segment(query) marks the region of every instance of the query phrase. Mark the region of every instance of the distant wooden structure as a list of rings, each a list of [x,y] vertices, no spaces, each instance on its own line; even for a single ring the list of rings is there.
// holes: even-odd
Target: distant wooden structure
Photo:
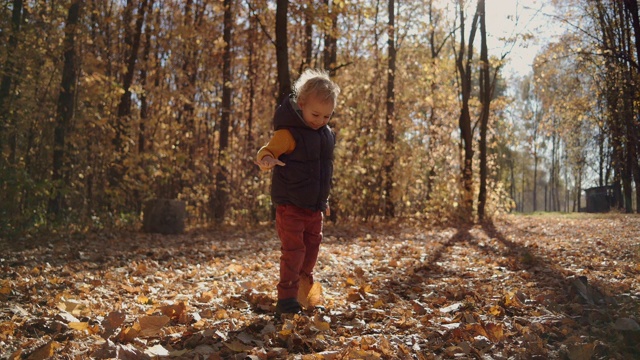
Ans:
[[[602,186],[589,188],[584,190],[586,195],[586,211],[592,213],[597,213],[610,212],[612,205],[616,203],[615,200],[614,186],[610,185]]]

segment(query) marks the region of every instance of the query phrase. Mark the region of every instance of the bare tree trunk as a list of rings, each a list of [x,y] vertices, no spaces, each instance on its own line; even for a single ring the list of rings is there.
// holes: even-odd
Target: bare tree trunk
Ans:
[[[19,60],[18,45],[18,35],[20,33],[23,15],[23,0],[13,0],[12,9],[11,29],[6,49],[6,60],[4,64],[2,79],[0,83],[0,172],[7,173],[9,177],[13,177],[12,173],[16,164],[18,147],[16,121],[12,105],[14,97],[12,88],[16,87],[17,77],[15,74],[17,70],[16,64]],[[20,207],[20,197],[17,192],[8,188],[8,182],[0,181],[0,203],[5,204],[0,211],[0,217],[7,219],[16,218],[23,213]],[[4,156],[5,140],[9,145],[9,156],[6,162]],[[30,156],[26,156],[26,163],[28,164]],[[28,139],[33,139],[31,130]],[[4,221],[0,221],[1,226]],[[29,154],[28,148],[26,154]]]
[[[603,186],[607,183],[608,179],[605,175],[605,165],[606,161],[605,154],[605,137],[604,130],[600,126],[598,137],[598,155],[599,153],[598,160],[598,186]]]
[[[276,35],[276,52],[277,68],[279,88],[277,101],[279,105],[285,97],[291,92],[291,81],[289,67],[287,37],[287,17],[289,0],[277,0],[276,19],[275,29]]]
[[[431,64],[433,79],[436,78],[435,73],[437,70],[436,61],[446,43],[447,37],[440,41],[436,42],[436,29],[439,24],[440,17],[435,14],[434,15],[433,0],[429,0],[428,4],[429,12],[429,22],[431,25],[428,35],[428,40],[430,51]],[[437,117],[434,105],[430,108],[429,121],[429,154],[435,153],[436,142],[434,141]],[[435,161],[428,170],[426,190],[426,201],[428,202],[431,198],[432,194],[433,184],[437,176],[436,171],[436,166]],[[431,82],[430,90],[431,94],[435,94],[439,88],[439,83],[435,80]]]
[[[480,154],[480,184],[478,200],[478,217],[480,221],[485,220],[485,207],[487,199],[487,132],[489,117],[491,98],[491,90],[492,86],[490,78],[490,66],[488,56],[487,36],[486,27],[486,21],[485,0],[478,0],[478,12],[480,16],[481,50],[481,57],[480,82],[480,100],[482,105],[480,123],[480,142],[479,146]]]
[[[460,80],[461,110],[459,118],[459,125],[461,136],[462,147],[464,152],[461,177],[462,183],[462,202],[460,212],[462,219],[466,221],[473,221],[473,136],[469,104],[471,93],[471,69],[473,57],[473,45],[475,36],[477,29],[477,24],[479,15],[477,10],[474,16],[471,27],[469,36],[468,49],[465,40],[465,17],[463,0],[459,0],[460,32],[460,42],[458,52],[456,56],[456,64]]]
[[[65,26],[64,53],[64,62],[60,87],[60,91],[57,103],[56,116],[56,124],[54,132],[54,144],[52,170],[52,180],[54,188],[48,206],[48,212],[50,216],[59,217],[62,207],[62,189],[67,185],[62,183],[63,181],[64,164],[65,160],[66,133],[70,122],[74,115],[74,102],[76,91],[78,72],[78,55],[76,49],[76,38],[80,17],[81,9],[83,5],[83,0],[74,0],[70,5]]]
[[[624,6],[616,6],[619,20],[620,49],[625,56],[622,62],[623,79],[623,116],[626,132],[625,140],[626,154],[626,165],[625,204],[625,210],[628,214],[633,212],[632,187],[632,182],[638,166],[638,157],[636,152],[638,140],[637,128],[637,113],[634,108],[634,103],[637,93],[634,83],[634,79],[638,74],[637,70],[634,75],[634,68],[638,70],[638,63],[633,61],[634,51],[632,44],[631,26],[625,13]],[[636,7],[635,17],[638,18],[637,5]],[[637,184],[640,179],[635,179]]]
[[[253,122],[255,98],[255,82],[256,74],[254,62],[255,56],[255,50],[254,45],[257,40],[256,37],[257,20],[256,16],[251,16],[250,21],[251,25],[249,30],[248,61],[249,83],[249,107],[247,113],[247,132],[246,136],[247,148],[247,154],[253,154],[255,150],[254,148],[253,127]],[[255,169],[256,167],[250,164],[249,167]]]
[[[638,1],[636,0],[624,0],[623,2],[625,7],[629,13],[631,17],[632,27],[633,27],[635,40],[636,62],[635,61],[636,72],[640,73],[640,19]]]
[[[630,156],[630,160],[632,167],[632,173],[635,181],[636,197],[636,212],[640,214],[640,116],[638,106],[632,102],[628,120],[630,139],[629,144],[633,152]],[[634,40],[628,40],[629,48],[629,59],[633,59],[633,50],[635,50],[635,62],[629,61],[629,66],[634,68],[629,72],[635,72],[635,77],[637,80],[640,76],[640,20],[639,9],[637,0],[624,0],[624,5],[631,18],[631,25],[633,29]],[[637,98],[637,87],[632,86],[633,82],[628,84],[631,94],[631,100]],[[631,49],[631,43],[635,43],[635,49]]]
[[[560,196],[559,192],[560,184],[560,157],[559,153],[560,149],[560,139],[558,135],[554,133],[553,137],[553,141],[552,159],[553,163],[552,168],[553,180],[551,189],[552,193],[553,203],[552,202],[553,211],[560,211]],[[557,124],[555,124],[553,128],[557,128]]]
[[[333,8],[332,2],[329,0],[323,0],[327,10],[327,17],[331,24],[326,30],[324,40],[324,50],[323,54],[324,64],[324,69],[328,72],[330,76],[334,76],[337,58],[337,39],[336,35],[337,27],[337,10]]]
[[[537,153],[537,149],[534,152],[534,166],[533,187],[533,192],[532,190],[533,196],[532,194],[533,207],[532,209],[534,212],[537,211],[537,181],[538,167],[539,157]]]
[[[582,184],[583,172],[583,168],[581,167],[578,173],[576,182],[577,184],[577,189],[576,193],[574,197],[575,199],[575,203],[574,208],[575,206],[577,212],[581,212],[581,202]]]
[[[231,72],[231,35],[233,24],[231,4],[232,0],[224,0],[224,5],[225,9],[224,16],[224,23],[223,38],[225,42],[225,48],[223,56],[223,69],[222,73],[223,77],[222,110],[222,114],[220,122],[220,127],[218,161],[218,171],[216,175],[216,191],[214,213],[214,219],[218,222],[223,222],[228,202],[228,197],[230,192],[229,179],[229,171],[227,165],[228,157],[229,131],[231,107],[231,83],[232,79]]]
[[[147,84],[147,80],[151,47],[151,30],[150,21],[147,21],[144,32],[145,37],[142,58],[143,63],[140,70],[140,83],[143,91],[140,95],[140,117],[138,125],[138,154],[142,156],[139,157],[139,165],[142,169],[146,169],[146,164],[145,157],[143,155],[146,151],[146,124],[150,117],[149,114],[149,107],[147,95],[148,88]],[[134,195],[137,214],[140,214],[143,210],[143,196],[139,189],[134,189]],[[149,0],[148,8],[153,10],[154,0]]]
[[[615,84],[605,93],[607,104],[612,151],[612,161],[615,169],[614,190],[617,202],[617,207],[623,209],[627,212],[632,212],[632,183],[634,175],[634,169],[637,165],[638,157],[636,152],[638,139],[637,128],[637,114],[633,111],[634,106],[633,101],[636,95],[631,68],[638,65],[632,61],[631,37],[628,18],[624,13],[624,7],[631,9],[635,7],[635,15],[631,14],[631,23],[635,22],[634,17],[638,17],[636,0],[625,0],[624,3],[612,1],[609,7],[601,2],[595,2],[597,13],[596,20],[600,26],[603,48],[613,54],[623,54],[605,57],[605,70],[608,76],[608,80]],[[636,55],[640,51],[636,48]]]
[[[388,14],[389,18],[388,25],[388,50],[389,54],[388,63],[387,95],[386,108],[386,131],[385,135],[386,149],[386,155],[384,159],[384,170],[385,176],[384,180],[385,186],[384,190],[385,202],[385,206],[384,213],[386,217],[394,217],[395,211],[393,200],[393,185],[394,181],[393,174],[393,167],[395,155],[395,136],[394,132],[395,120],[395,83],[396,61],[395,32],[395,0],[389,0],[388,5]]]
[[[11,89],[14,84],[15,66],[18,55],[16,51],[18,46],[18,35],[21,28],[23,9],[23,0],[13,0],[12,8],[11,31],[9,37],[7,49],[7,57],[4,66],[4,70],[0,86],[0,154],[2,153],[4,142],[4,137],[6,133],[9,138],[10,153],[9,164],[16,164],[17,141],[17,133],[15,127],[15,121],[13,118],[11,110]]]
[[[129,31],[129,25],[127,20],[133,7],[132,0],[128,0],[125,17],[125,26],[127,26],[125,41],[127,46],[128,56],[126,63],[126,70],[123,76],[122,83],[124,92],[121,95],[117,110],[117,115],[115,127],[116,132],[113,142],[115,153],[115,161],[110,172],[110,186],[118,186],[126,172],[126,168],[124,161],[126,156],[125,151],[125,139],[127,135],[127,123],[131,114],[132,95],[131,88],[133,82],[140,43],[146,7],[148,1],[144,0],[140,3],[134,29]]]
[[[147,98],[147,91],[144,91],[140,96],[140,119],[138,137],[138,153],[143,154],[146,150],[146,133],[145,125],[149,118],[149,108]],[[148,72],[151,46],[151,28],[148,21],[145,30],[145,39],[142,58],[144,64],[140,70],[140,82],[143,89],[147,90],[147,76]],[[150,0],[149,7],[151,9],[153,8],[154,0]]]
[[[305,54],[299,72],[302,73],[306,67],[311,67],[311,64],[313,52],[313,34],[314,14],[314,10],[313,1],[309,0],[306,5],[305,14],[305,37],[304,41],[305,47]]]

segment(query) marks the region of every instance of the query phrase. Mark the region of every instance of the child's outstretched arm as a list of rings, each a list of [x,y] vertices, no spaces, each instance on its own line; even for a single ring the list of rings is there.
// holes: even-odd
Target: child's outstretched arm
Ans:
[[[273,168],[277,165],[278,166],[285,166],[285,163],[277,159],[276,159],[270,155],[267,155],[262,158],[258,160],[255,161],[255,164],[259,166],[262,171],[267,171]]]
[[[269,170],[276,166],[285,166],[286,164],[278,159],[280,155],[291,153],[295,148],[295,141],[289,131],[285,129],[275,131],[273,138],[263,147],[259,150],[255,164],[259,166],[264,171]]]

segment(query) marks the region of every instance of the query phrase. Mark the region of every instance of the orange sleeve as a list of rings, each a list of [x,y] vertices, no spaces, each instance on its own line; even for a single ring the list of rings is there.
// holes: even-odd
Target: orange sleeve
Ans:
[[[262,147],[258,152],[257,156],[257,160],[261,160],[265,156],[269,155],[276,159],[283,154],[288,154],[292,152],[295,148],[296,144],[294,139],[289,130],[286,129],[276,130],[268,144]]]

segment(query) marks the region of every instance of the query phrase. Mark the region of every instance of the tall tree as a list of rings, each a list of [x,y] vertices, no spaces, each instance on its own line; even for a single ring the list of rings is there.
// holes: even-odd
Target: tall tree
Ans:
[[[143,154],[146,150],[146,123],[149,118],[149,109],[148,96],[145,90],[140,96],[140,120],[138,132],[138,153]],[[145,38],[142,57],[143,65],[140,70],[140,83],[142,88],[146,90],[148,84],[147,83],[149,69],[151,65],[150,60],[151,44],[152,38],[150,21],[147,21],[144,32]],[[149,9],[153,9],[154,0],[150,0]]]
[[[614,185],[617,198],[623,200],[618,205],[628,212],[632,212],[632,189],[633,175],[638,162],[636,133],[637,111],[634,106],[636,92],[631,68],[634,51],[631,50],[631,36],[630,23],[623,11],[624,5],[620,2],[612,1],[610,2],[594,2],[595,10],[593,17],[600,31],[600,45],[605,55],[605,70],[608,76],[607,80],[611,84],[606,90],[605,96],[607,100],[608,117],[611,131],[613,158],[615,172]]]
[[[291,90],[291,80],[289,68],[288,49],[287,41],[288,37],[287,32],[287,17],[289,0],[277,0],[275,31],[276,35],[276,48],[277,70],[278,84],[279,84],[277,100],[279,105]]]
[[[12,107],[13,97],[14,99],[12,88],[14,88],[18,79],[16,72],[16,64],[19,60],[18,41],[23,15],[23,0],[13,0],[12,5],[11,30],[9,34],[6,51],[6,59],[3,68],[3,73],[0,85],[0,171],[5,175],[0,177],[0,190],[3,194],[0,197],[0,217],[9,219],[12,214],[19,213],[17,201],[18,197],[15,191],[8,188],[9,178],[15,177],[14,173],[17,157],[17,142],[16,116]],[[9,154],[7,159],[5,159],[5,142],[9,143]],[[0,231],[4,223],[0,222]],[[5,168],[9,165],[9,169]]]
[[[14,84],[14,79],[16,78],[15,67],[19,54],[17,51],[18,45],[18,39],[21,27],[23,15],[23,0],[13,0],[12,5],[11,31],[9,35],[6,60],[4,66],[2,79],[0,85],[0,155],[2,154],[5,132],[8,133],[9,138],[10,150],[9,162],[15,165],[16,157],[16,138],[17,134],[14,122],[14,116],[12,116],[11,101],[11,89]]]
[[[52,179],[54,187],[49,203],[48,210],[50,215],[55,216],[59,216],[62,205],[62,189],[67,185],[63,183],[65,156],[66,136],[69,124],[74,115],[74,103],[78,74],[78,66],[79,62],[77,53],[76,38],[81,16],[81,9],[83,5],[83,0],[73,0],[69,8],[65,28],[64,51],[63,57],[64,63],[56,112],[56,123],[54,133],[54,144],[52,170]]]
[[[337,30],[337,17],[338,11],[334,2],[330,0],[323,0],[326,8],[326,21],[324,22],[326,27],[325,31],[323,56],[324,62],[324,69],[328,72],[330,76],[334,76],[336,71],[337,51],[337,38],[336,34]]]
[[[633,33],[635,46],[635,61],[633,61],[633,49],[629,48],[629,61],[635,71],[635,75],[636,83],[640,77],[640,20],[638,0],[624,0],[624,5],[631,19],[631,25],[633,29]],[[632,140],[631,138],[631,145],[635,144],[635,161],[631,161],[634,168],[633,175],[635,180],[636,206],[636,212],[640,213],[640,188],[640,106],[635,105],[634,114],[632,114],[630,119]],[[630,87],[636,98],[639,92],[637,86]]]
[[[306,1],[304,12],[305,25],[304,32],[304,57],[299,70],[299,73],[302,73],[305,68],[311,66],[312,59],[313,53],[313,29],[315,14],[313,3],[313,0]]]
[[[129,20],[134,7],[133,0],[128,0],[125,12],[125,40],[127,57],[125,71],[122,78],[122,89],[123,91],[118,104],[116,121],[115,122],[115,136],[113,141],[116,159],[111,172],[111,186],[119,186],[126,171],[125,159],[127,155],[125,143],[128,135],[128,127],[127,123],[130,121],[132,102],[132,93],[131,89],[135,73],[136,64],[138,60],[142,31],[148,0],[142,0],[139,4],[135,24],[133,29],[130,28]]]
[[[231,35],[233,23],[232,15],[231,0],[224,0],[224,23],[223,38],[225,45],[223,56],[223,72],[222,112],[220,124],[218,163],[218,171],[216,175],[216,198],[214,217],[216,221],[221,222],[224,218],[226,208],[228,203],[229,190],[229,176],[228,161],[229,131],[231,108],[231,92],[232,88],[231,63],[232,52],[231,47]]]
[[[466,33],[466,17],[464,0],[458,0],[459,14],[459,22],[460,42],[458,45],[458,51],[456,55],[456,67],[458,72],[461,103],[459,119],[459,126],[463,152],[463,157],[461,173],[462,187],[462,202],[460,210],[462,219],[466,221],[471,221],[473,212],[473,133],[471,123],[470,104],[472,84],[472,73],[473,57],[474,53],[473,46],[477,29],[479,13],[477,8],[473,18],[469,32],[468,46],[465,39]]]
[[[439,69],[437,65],[437,61],[450,35],[445,36],[441,39],[437,38],[438,33],[441,20],[443,16],[434,8],[434,0],[429,0],[428,5],[428,24],[429,24],[427,36],[430,53],[431,77],[434,79],[430,83],[430,90],[431,96],[436,96],[439,92],[440,83],[435,79]],[[429,121],[429,140],[428,144],[429,154],[435,154],[437,142],[435,140],[437,133],[437,129],[441,127],[436,124],[437,119],[436,108],[437,101],[434,101],[434,105],[430,106],[428,119]],[[430,200],[432,195],[433,185],[436,178],[436,167],[435,160],[428,170],[427,179],[426,201]]]
[[[538,211],[538,179],[540,171],[540,161],[546,144],[543,140],[542,132],[543,128],[542,122],[544,117],[544,102],[538,94],[546,94],[543,87],[543,82],[533,80],[540,78],[541,73],[545,73],[544,61],[535,61],[533,68],[533,75],[528,75],[523,78],[518,90],[519,94],[517,99],[520,106],[517,115],[522,121],[523,155],[529,155],[533,158],[532,185],[532,211]]]
[[[487,134],[489,127],[489,121],[491,110],[491,104],[494,94],[496,81],[501,65],[497,63],[494,70],[493,76],[491,76],[492,67],[488,55],[487,34],[486,23],[487,21],[485,0],[478,0],[478,11],[480,15],[481,48],[480,57],[479,86],[481,107],[480,116],[480,137],[479,141],[480,159],[480,179],[478,201],[478,216],[481,221],[485,219],[485,208],[487,201],[487,193],[488,161]],[[503,53],[501,61],[505,58],[508,53]]]
[[[393,198],[394,179],[393,172],[395,153],[395,134],[394,130],[395,122],[395,84],[396,62],[395,0],[389,0],[388,3],[388,67],[385,127],[385,137],[386,155],[384,159],[384,172],[385,176],[384,181],[385,184],[384,189],[384,213],[386,217],[394,217],[395,213]]]
[[[478,0],[478,12],[480,15],[480,23],[481,45],[480,59],[481,65],[479,75],[480,101],[481,102],[480,125],[480,142],[479,146],[480,156],[480,165],[479,163],[480,179],[478,201],[478,217],[481,222],[485,219],[485,207],[487,199],[487,134],[489,118],[491,98],[492,97],[491,90],[492,87],[490,75],[490,67],[488,55],[486,20],[485,0]]]

